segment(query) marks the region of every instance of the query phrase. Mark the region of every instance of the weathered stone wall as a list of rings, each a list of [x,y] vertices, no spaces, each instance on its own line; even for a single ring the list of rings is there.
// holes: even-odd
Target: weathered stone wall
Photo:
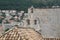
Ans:
[[[51,37],[49,38],[54,37],[60,37],[60,8],[55,8],[57,9],[34,9],[34,16],[38,18],[39,18],[40,21],[41,33],[43,36],[44,37]]]

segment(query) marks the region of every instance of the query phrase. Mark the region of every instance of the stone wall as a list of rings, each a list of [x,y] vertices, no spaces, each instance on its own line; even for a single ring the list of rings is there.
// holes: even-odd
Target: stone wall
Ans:
[[[34,9],[34,17],[35,15],[38,19],[39,18],[40,21],[41,33],[43,36],[44,37],[50,37],[51,39],[51,37],[55,38],[56,37],[60,37],[60,8],[55,8],[57,9]]]

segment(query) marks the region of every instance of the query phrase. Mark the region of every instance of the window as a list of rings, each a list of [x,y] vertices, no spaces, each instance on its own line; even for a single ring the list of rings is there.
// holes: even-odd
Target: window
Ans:
[[[37,20],[34,20],[34,24],[36,25],[37,24]]]
[[[30,21],[31,20],[27,19],[27,24],[30,25]]]
[[[33,13],[33,8],[31,8],[31,13]]]

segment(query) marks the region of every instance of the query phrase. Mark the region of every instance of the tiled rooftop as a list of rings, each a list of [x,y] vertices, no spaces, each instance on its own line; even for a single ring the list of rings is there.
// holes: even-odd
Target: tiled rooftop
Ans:
[[[40,34],[34,30],[30,28],[20,28],[16,27],[14,28],[11,30],[10,30],[0,37],[0,40],[41,40],[42,38],[41,34]]]

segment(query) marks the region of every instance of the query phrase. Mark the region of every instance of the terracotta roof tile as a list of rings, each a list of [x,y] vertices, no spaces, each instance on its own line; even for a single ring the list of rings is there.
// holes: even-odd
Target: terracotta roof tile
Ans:
[[[32,29],[28,28],[15,28],[17,27],[14,28],[8,32],[4,35],[0,37],[0,40],[41,40],[42,38],[42,36],[38,33]]]

